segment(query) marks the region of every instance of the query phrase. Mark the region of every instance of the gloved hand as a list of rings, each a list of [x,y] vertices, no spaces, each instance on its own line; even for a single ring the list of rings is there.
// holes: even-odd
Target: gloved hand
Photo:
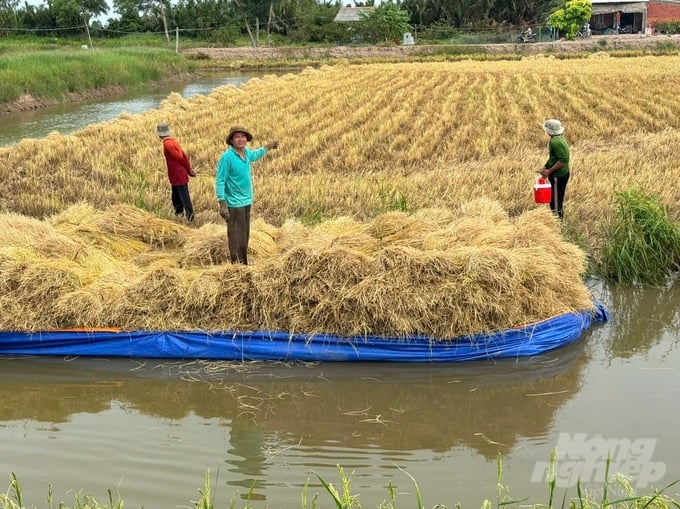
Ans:
[[[276,140],[271,140],[264,146],[269,150],[276,149],[278,146],[278,141]]]
[[[219,202],[219,213],[222,218],[227,222],[229,221],[229,214],[227,205],[226,201],[222,200],[220,201]]]

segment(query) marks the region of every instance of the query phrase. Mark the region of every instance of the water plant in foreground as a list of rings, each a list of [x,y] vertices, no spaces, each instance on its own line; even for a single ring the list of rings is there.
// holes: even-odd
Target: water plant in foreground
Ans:
[[[507,507],[529,509],[680,509],[680,503],[664,493],[678,483],[680,479],[673,481],[660,490],[656,489],[649,494],[637,495],[628,477],[617,473],[610,477],[610,457],[606,461],[603,484],[599,489],[600,496],[597,498],[584,489],[579,479],[577,483],[575,496],[568,496],[566,489],[560,501],[556,501],[556,482],[557,450],[552,451],[547,474],[548,500],[546,504],[528,504],[528,498],[514,499],[509,496],[509,489],[504,480],[502,457],[499,452],[497,459],[497,484],[496,501],[482,500],[481,509],[503,509]],[[338,465],[341,490],[317,474],[314,474],[330,497],[337,509],[361,509],[359,496],[351,491],[351,476],[346,475],[344,469]],[[109,501],[101,504],[91,496],[76,492],[72,509],[123,509],[123,501],[120,497],[114,498],[112,492],[108,490]],[[0,509],[25,509],[22,489],[16,476],[13,472],[10,476],[10,486],[6,494],[0,493]],[[199,495],[198,500],[191,501],[196,509],[216,509],[214,503],[214,490],[211,486],[211,477],[209,469],[205,476],[204,487],[198,490]],[[387,487],[388,497],[376,509],[397,509],[397,488],[390,482]],[[309,481],[304,486],[301,499],[301,509],[320,509],[319,495],[315,494],[308,505]],[[422,494],[414,477],[401,468],[396,467],[410,479],[415,489],[415,502],[417,509],[425,509]],[[54,509],[53,494],[50,486],[47,498],[47,509]],[[243,509],[252,509],[252,489],[245,497],[246,503]],[[229,509],[236,509],[237,494],[230,500]],[[59,502],[58,509],[70,509],[63,502]],[[445,505],[435,504],[434,509],[447,509]],[[455,503],[456,509],[461,509],[460,503]]]
[[[607,508],[624,509],[663,509],[680,508],[680,503],[663,494],[670,488],[678,483],[680,479],[672,482],[660,490],[654,490],[651,494],[637,495],[628,478],[620,473],[610,477],[610,457],[606,460],[604,482],[598,491],[602,494],[599,500],[585,490],[579,480],[576,484],[576,497],[569,497],[566,490],[559,504],[555,502],[556,492],[556,477],[557,453],[554,449],[550,459],[550,465],[547,476],[548,504],[528,504],[528,498],[516,499],[510,497],[509,489],[504,482],[502,459],[500,452],[497,459],[497,489],[495,502],[487,499],[481,503],[481,509],[501,509],[508,507],[530,509],[603,509]],[[342,467],[338,466],[342,489],[342,494],[332,485],[317,475],[322,484],[333,500],[337,509],[361,509],[358,497],[351,492],[350,479],[346,476]],[[396,490],[390,482],[388,487],[389,499],[380,504],[379,509],[396,509]],[[424,509],[423,497],[414,478],[407,472],[400,468],[413,482],[415,489],[415,501],[417,509]],[[437,504],[433,508],[444,509],[448,506]],[[610,497],[611,493],[616,494],[615,500]],[[455,507],[461,509],[458,502]]]
[[[112,491],[108,489],[108,497],[109,499],[107,503],[101,503],[89,495],[84,494],[80,491],[74,493],[74,500],[72,509],[123,509],[123,501],[120,496],[114,497]],[[15,473],[11,473],[10,478],[10,486],[7,493],[0,493],[0,509],[25,509],[22,489]],[[54,509],[54,503],[52,489],[50,485],[46,500],[48,509]],[[70,509],[63,502],[59,502],[58,509]]]

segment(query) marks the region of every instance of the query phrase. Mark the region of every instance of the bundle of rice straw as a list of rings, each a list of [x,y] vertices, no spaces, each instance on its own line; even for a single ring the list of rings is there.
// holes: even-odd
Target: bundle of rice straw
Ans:
[[[3,329],[26,330],[78,327],[119,327],[125,329],[176,330],[277,330],[291,332],[405,337],[424,334],[434,339],[453,339],[462,335],[509,328],[568,312],[594,308],[593,300],[583,281],[586,265],[585,252],[562,238],[559,221],[543,206],[512,219],[495,201],[467,203],[458,210],[426,209],[413,214],[390,211],[365,224],[343,217],[309,228],[292,219],[279,228],[254,220],[250,252],[253,262],[247,266],[229,264],[225,224],[207,224],[196,230],[125,205],[99,211],[80,204],[44,222],[10,214],[0,215],[4,245],[0,252],[0,302],[5,310],[0,325]],[[116,248],[116,243],[143,243],[144,248]]]

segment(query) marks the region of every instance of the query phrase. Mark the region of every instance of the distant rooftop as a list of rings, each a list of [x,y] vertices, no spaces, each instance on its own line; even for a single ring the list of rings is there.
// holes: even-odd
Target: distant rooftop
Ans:
[[[627,0],[629,1],[623,0],[591,0],[592,5],[599,4],[620,4],[641,3],[648,3],[648,0]]]
[[[367,13],[373,11],[376,7],[341,7],[334,20],[340,22],[351,22],[360,21],[363,19],[360,14],[362,11]]]
[[[626,13],[645,13],[647,10],[648,0],[591,0],[592,6],[592,14],[594,15],[612,13],[619,11]]]

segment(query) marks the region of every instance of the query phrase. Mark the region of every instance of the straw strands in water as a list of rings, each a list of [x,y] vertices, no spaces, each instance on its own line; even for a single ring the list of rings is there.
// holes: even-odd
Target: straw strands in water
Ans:
[[[401,337],[423,334],[442,339],[516,326],[566,312],[593,308],[591,296],[584,284],[585,254],[577,247],[562,240],[559,223],[544,206],[511,219],[496,202],[483,200],[465,204],[456,210],[423,209],[414,214],[392,211],[365,223],[342,217],[309,228],[291,219],[278,228],[259,220],[252,222],[251,266],[228,264],[225,225],[207,224],[198,228],[159,218],[137,208],[121,205],[102,210],[79,204],[43,221],[10,214],[0,215],[0,281],[1,329],[31,331],[58,328],[118,327],[129,330],[277,330],[308,333],[323,332],[345,335],[385,335]]]

